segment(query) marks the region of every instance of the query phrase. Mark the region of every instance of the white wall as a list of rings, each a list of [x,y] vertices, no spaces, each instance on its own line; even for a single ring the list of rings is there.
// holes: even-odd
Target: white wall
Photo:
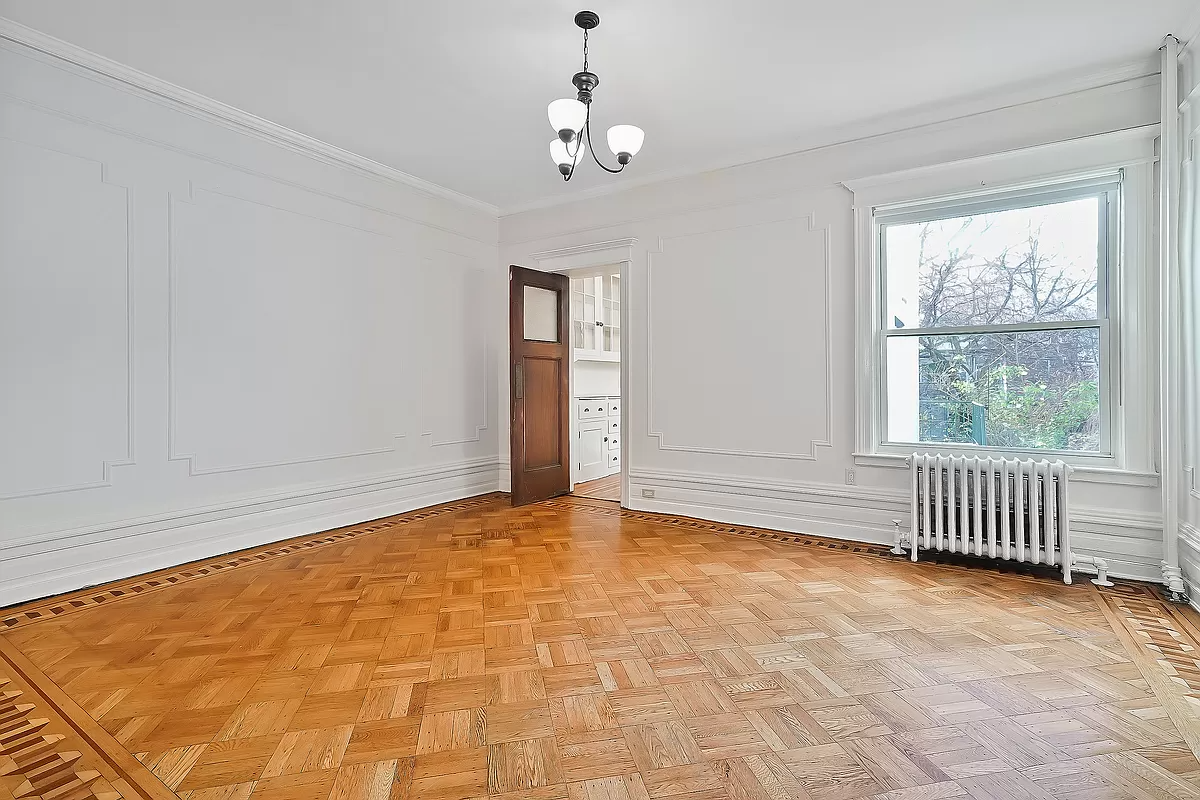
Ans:
[[[493,212],[371,170],[324,147],[223,119],[200,108],[146,92],[0,38],[0,470],[0,605],[309,532],[318,531],[497,488],[496,364],[503,354],[502,312],[493,301],[507,286],[497,274],[497,221]]]
[[[1180,91],[1182,98],[1182,153],[1184,158],[1181,191],[1180,235],[1182,243],[1180,264],[1182,311],[1180,388],[1182,395],[1182,446],[1180,450],[1182,482],[1178,492],[1180,513],[1180,551],[1181,565],[1193,604],[1200,608],[1200,470],[1200,43],[1194,39],[1182,56]]]
[[[688,177],[630,188],[617,194],[500,218],[501,264],[535,265],[534,253],[635,237],[623,334],[628,345],[628,380],[624,388],[626,452],[631,507],[856,539],[890,541],[894,518],[908,526],[907,470],[858,464],[854,461],[854,265],[851,196],[842,181],[1156,123],[1158,119],[1158,79],[1154,76],[926,127]],[[1072,494],[1076,548],[1110,558],[1115,574],[1160,579],[1161,533],[1157,479],[1148,469],[1119,475],[1094,474],[1078,480]],[[1141,271],[1154,267],[1149,257],[1126,268]],[[500,370],[500,398],[507,398],[506,373]],[[855,470],[855,485],[846,485],[850,469]]]

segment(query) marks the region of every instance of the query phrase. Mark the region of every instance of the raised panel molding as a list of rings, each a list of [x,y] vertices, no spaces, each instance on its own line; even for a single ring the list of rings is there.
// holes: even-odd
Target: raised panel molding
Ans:
[[[384,234],[249,199],[198,187],[192,183],[185,197],[178,197],[173,193],[168,194],[169,239],[168,256],[169,295],[168,358],[169,407],[168,412],[168,460],[186,462],[191,476],[285,466],[390,453],[395,450],[395,440],[405,438],[405,432],[387,433],[378,446],[301,457],[273,458],[214,466],[201,466],[202,457],[194,452],[182,452],[179,446],[178,375],[179,361],[178,346],[180,234],[179,229],[179,207],[183,205],[198,207],[197,194],[204,194],[229,199],[278,212],[295,215],[338,228],[394,241]]]
[[[133,465],[135,449],[134,372],[133,195],[131,188],[109,180],[109,168],[103,162],[13,139],[0,137],[0,146],[29,150],[24,159],[36,153],[51,154],[74,166],[87,165],[78,171],[83,184],[99,184],[120,191],[123,254],[113,258],[122,262],[121,290],[124,308],[111,310],[123,317],[120,322],[124,327],[124,413],[123,418],[109,423],[125,429],[122,438],[124,453],[96,454],[98,479],[20,487],[12,490],[0,485],[0,500],[10,500],[112,486],[112,468]],[[85,246],[79,241],[84,234],[83,221],[95,222],[101,218],[101,209],[93,209],[90,215],[77,211],[78,218],[61,205],[82,196],[82,190],[58,195],[55,209],[39,215],[39,219],[61,219],[63,224],[55,239]],[[30,190],[10,192],[8,198],[20,197],[23,210],[36,200],[36,192]],[[6,335],[1,338],[12,344],[39,333],[22,327],[19,335]],[[35,175],[40,183],[51,181],[49,164]],[[18,419],[15,415],[1,423],[29,425],[29,418]],[[4,169],[5,181],[18,180],[14,169]],[[13,283],[18,279],[15,270],[22,264],[11,262],[7,265],[14,270]],[[20,320],[16,313],[4,313],[9,320]],[[88,296],[89,303],[98,302],[97,292]],[[68,455],[60,451],[54,455],[64,462]],[[95,325],[110,324],[111,320],[97,319]],[[51,316],[54,309],[44,309],[40,315]],[[9,296],[20,302],[19,292],[13,291]],[[57,394],[74,396],[65,387]],[[100,252],[89,250],[86,255],[100,257]],[[27,463],[22,466],[22,473],[33,467]],[[77,435],[71,443],[81,444]],[[91,241],[92,247],[99,247],[99,242]],[[8,240],[19,241],[18,236],[14,235]],[[5,372],[12,379],[14,370]],[[77,349],[71,355],[82,355]],[[0,215],[11,218],[6,211]],[[0,451],[9,449],[0,445]]]
[[[734,228],[704,231],[700,233],[673,237],[660,237],[656,249],[647,253],[646,295],[647,435],[654,440],[658,450],[700,453],[705,454],[804,461],[817,461],[817,448],[832,448],[833,370],[832,345],[833,338],[831,308],[832,302],[832,288],[831,230],[829,225],[817,227],[815,211],[803,216]],[[722,232],[750,229],[789,222],[805,224],[805,233],[820,235],[823,255],[824,287],[823,319],[820,328],[822,338],[824,393],[824,430],[822,436],[811,438],[807,452],[797,452],[711,447],[696,443],[668,442],[666,433],[655,421],[654,341],[653,284],[654,256],[663,256],[670,241]],[[789,369],[794,365],[777,363],[771,366],[777,369]],[[762,287],[761,291],[770,291],[770,287]]]
[[[424,307],[435,310],[438,320],[444,320],[446,306],[432,301],[436,295],[426,281],[435,276],[441,276],[452,270],[457,270],[461,284],[457,288],[462,290],[460,296],[465,302],[461,309],[463,313],[455,325],[450,326],[451,332],[467,330],[462,347],[454,352],[463,353],[473,342],[476,346],[477,362],[467,369],[468,377],[474,377],[481,383],[473,393],[464,386],[450,387],[450,397],[469,396],[482,401],[474,410],[483,421],[473,423],[468,419],[464,432],[439,438],[433,418],[429,418],[429,428],[421,434],[431,448],[468,444],[481,441],[483,431],[488,431],[493,381],[488,380],[493,333],[491,325],[486,324],[486,274],[466,256],[455,252],[439,250],[428,261],[428,270],[421,278]],[[440,376],[443,360],[440,354],[427,345],[422,348],[422,357],[431,360],[426,366],[426,384],[421,391],[425,398],[445,396],[433,390],[434,376]],[[424,320],[417,335],[428,336],[431,320]],[[426,410],[427,418],[432,412]]]

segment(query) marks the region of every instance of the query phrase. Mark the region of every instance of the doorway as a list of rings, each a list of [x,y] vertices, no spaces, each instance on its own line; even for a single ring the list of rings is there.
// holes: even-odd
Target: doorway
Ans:
[[[630,277],[636,239],[614,239],[530,254],[536,269],[512,266],[509,297],[510,473],[514,506],[558,495],[570,494],[625,505],[629,493],[628,451],[623,433],[628,424],[625,402],[629,387],[629,307]],[[534,357],[557,362],[553,370],[543,361],[545,377],[540,391],[529,393],[528,370],[537,366]],[[541,309],[543,331],[527,336],[525,300],[529,299],[531,310]],[[539,432],[561,430],[561,437],[549,434],[556,447],[537,448]],[[543,451],[540,459],[530,459],[531,448]],[[538,293],[526,286],[549,290]]]
[[[564,271],[570,282],[571,364],[571,447],[572,495],[620,503],[622,478],[621,447],[622,375],[621,364],[622,315],[621,263]]]

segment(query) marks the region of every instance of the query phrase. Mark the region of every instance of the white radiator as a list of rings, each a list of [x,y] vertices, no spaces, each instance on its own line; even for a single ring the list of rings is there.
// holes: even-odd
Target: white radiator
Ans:
[[[1072,560],[1068,506],[1068,480],[1071,469],[1063,461],[1034,461],[933,455],[926,453],[911,456],[911,498],[912,504],[911,559],[917,562],[919,549],[956,553],[1061,567],[1064,582],[1070,584]]]

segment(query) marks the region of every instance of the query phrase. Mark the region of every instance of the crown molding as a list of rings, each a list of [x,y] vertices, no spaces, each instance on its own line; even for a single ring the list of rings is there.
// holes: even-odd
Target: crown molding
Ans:
[[[1200,41],[1200,5],[1197,5],[1188,17],[1178,29],[1179,33],[1176,37],[1181,43],[1181,48],[1195,48]]]
[[[1048,80],[1024,83],[1001,88],[989,93],[916,107],[899,113],[873,117],[823,129],[794,142],[791,148],[781,153],[778,147],[745,150],[718,160],[670,170],[663,170],[640,177],[594,187],[571,194],[544,198],[500,208],[501,218],[531,211],[561,206],[625,192],[643,186],[671,181],[760,162],[766,162],[871,139],[914,132],[936,125],[954,122],[1008,108],[1122,84],[1131,81],[1158,75],[1160,70],[1157,50],[1142,59],[1112,65],[1099,69],[1068,73]]]
[[[249,135],[334,166],[344,168],[374,179],[405,185],[430,197],[443,200],[497,217],[499,213],[498,207],[309,136],[151,75],[4,17],[0,17],[0,38],[65,62],[137,93],[240,133]]]
[[[994,164],[1001,164],[1018,159],[1027,160],[1034,157],[1048,164],[1060,164],[1066,154],[1079,154],[1085,148],[1096,153],[1090,159],[1096,162],[1091,169],[1102,171],[1111,166],[1121,166],[1133,163],[1149,163],[1154,162],[1153,141],[1159,134],[1159,122],[1144,125],[994,153],[843,181],[840,185],[855,194],[942,174],[954,174],[964,170]],[[1141,155],[1129,151],[1129,143],[1143,144]],[[1068,170],[1068,174],[1077,174],[1080,169]],[[1052,170],[1048,175],[1049,180],[1056,179]],[[1075,155],[1074,161],[1078,161],[1081,156]]]

